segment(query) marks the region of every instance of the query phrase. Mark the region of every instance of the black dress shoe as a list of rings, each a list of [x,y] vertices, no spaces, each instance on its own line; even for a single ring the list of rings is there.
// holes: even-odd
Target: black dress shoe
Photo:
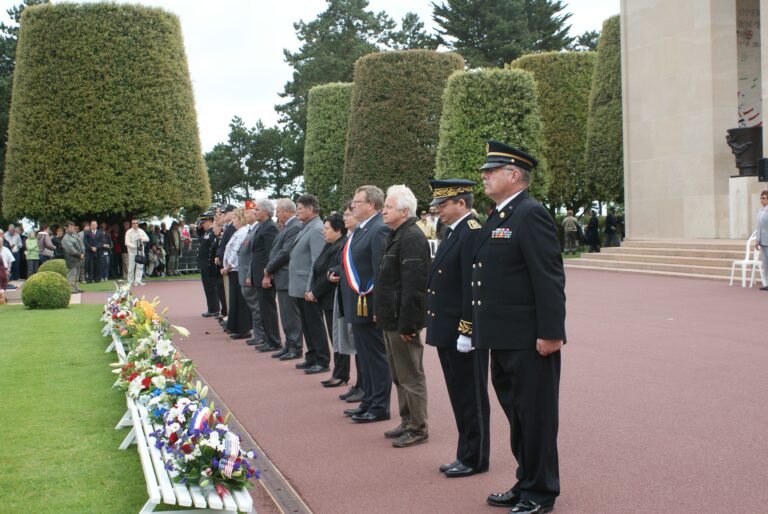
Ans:
[[[346,398],[345,402],[350,403],[358,403],[362,401],[364,397],[365,393],[362,389],[358,388],[355,392],[355,393]]]
[[[218,316],[220,314],[217,312],[206,312],[200,315],[203,317],[207,317],[206,318]]]
[[[494,493],[490,494],[487,498],[487,503],[493,506],[510,508],[514,506],[519,502],[520,502],[520,498],[517,492],[513,491],[513,489],[509,489],[509,490],[503,493]]]
[[[530,500],[521,500],[516,504],[515,504],[509,512],[509,514],[542,514],[552,512],[554,506],[548,506],[540,505]]]
[[[351,416],[364,414],[366,411],[366,409],[361,407],[357,407],[355,408],[346,409],[342,412],[347,416]]]
[[[279,358],[279,360],[284,361],[292,360],[301,358],[302,357],[302,353],[301,352],[293,351],[289,351],[289,352],[283,355]]]
[[[322,366],[318,364],[315,364],[310,367],[304,370],[305,374],[317,374],[326,372],[330,371],[328,366]]]
[[[249,333],[244,333],[240,334],[232,334],[231,333],[230,338],[235,340],[242,339],[247,339],[251,336],[250,335]]]
[[[464,477],[473,475],[478,473],[479,471],[473,468],[466,466],[462,463],[459,464],[446,470],[444,473],[446,477]]]
[[[356,393],[359,389],[358,387],[352,387],[345,393],[339,395],[339,399],[344,400]]]
[[[765,286],[758,288],[762,291],[768,291],[768,286]]]
[[[279,345],[264,345],[262,346],[257,348],[258,351],[262,353],[273,352],[281,348],[280,347]]]
[[[298,369],[306,369],[310,368],[315,365],[305,360],[300,363],[298,363],[294,366]]]
[[[443,473],[444,473],[449,469],[455,467],[461,463],[460,459],[455,461],[449,464],[444,464],[439,467],[439,471]]]
[[[369,423],[376,422],[385,421],[390,419],[390,415],[386,413],[380,415],[376,415],[369,412],[365,412],[365,413],[357,415],[352,415],[351,419],[358,423]]]
[[[263,344],[263,342],[259,341],[254,338],[250,338],[252,339],[249,339],[245,342],[250,346],[259,346]]]
[[[278,351],[274,352],[271,356],[273,358],[279,358],[288,353],[288,352],[285,348],[281,346]]]
[[[343,380],[339,378],[332,378],[332,379],[325,381],[322,382],[322,385],[327,388],[339,387],[343,384],[345,385],[347,384],[347,380]]]

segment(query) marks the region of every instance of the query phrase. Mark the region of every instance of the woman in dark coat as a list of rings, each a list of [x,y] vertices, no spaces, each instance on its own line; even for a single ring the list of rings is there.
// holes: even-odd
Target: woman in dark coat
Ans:
[[[585,234],[585,241],[589,248],[589,253],[600,252],[599,220],[596,211],[592,210]]]
[[[311,290],[307,295],[307,300],[318,302],[323,310],[328,334],[333,334],[333,310],[335,294],[337,283],[333,283],[328,280],[328,271],[339,264],[341,257],[341,252],[347,239],[346,235],[347,231],[342,217],[339,213],[334,213],[324,219],[324,236],[327,243],[313,264],[312,285]],[[336,387],[348,382],[350,374],[350,357],[334,351],[334,366],[331,379],[321,382],[326,387]]]

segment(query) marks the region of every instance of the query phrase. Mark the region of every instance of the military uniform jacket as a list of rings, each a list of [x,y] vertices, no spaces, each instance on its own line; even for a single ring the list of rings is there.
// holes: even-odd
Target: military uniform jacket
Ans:
[[[509,350],[535,349],[537,338],[565,341],[565,276],[555,224],[548,212],[539,202],[529,197],[527,191],[523,191],[499,213],[495,209],[477,236],[472,268],[473,345],[478,348]]]
[[[473,258],[476,237],[480,231],[482,225],[471,214],[459,222],[448,238],[441,242],[432,264],[427,291],[427,324],[426,343],[438,347],[455,347],[459,334],[472,336],[472,313],[471,266]]]
[[[212,244],[215,237],[211,229],[207,231],[199,236],[199,242],[197,260],[198,269],[199,269],[201,273],[209,273],[209,264]],[[197,234],[200,234],[199,230]]]

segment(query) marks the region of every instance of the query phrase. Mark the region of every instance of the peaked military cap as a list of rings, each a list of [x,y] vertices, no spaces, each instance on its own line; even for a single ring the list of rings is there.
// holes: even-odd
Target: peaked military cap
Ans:
[[[445,180],[430,180],[430,185],[432,192],[432,199],[430,206],[438,205],[445,201],[461,195],[473,194],[473,189],[476,183],[472,181],[463,179],[447,179]]]
[[[493,140],[489,140],[486,145],[486,162],[479,170],[491,169],[507,165],[514,165],[529,171],[539,163],[535,158],[520,150],[503,143]]]
[[[207,220],[213,220],[214,218],[214,213],[211,211],[206,211],[199,216],[199,221],[201,222]]]

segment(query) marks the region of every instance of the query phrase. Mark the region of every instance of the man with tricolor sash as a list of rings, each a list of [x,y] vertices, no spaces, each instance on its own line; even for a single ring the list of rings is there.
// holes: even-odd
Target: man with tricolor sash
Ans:
[[[352,325],[352,331],[358,353],[361,373],[360,382],[364,396],[358,408],[344,410],[345,414],[352,417],[353,421],[363,423],[382,421],[390,419],[389,407],[392,381],[382,333],[374,324],[375,276],[383,250],[384,241],[390,230],[383,222],[381,212],[384,201],[384,194],[378,187],[367,185],[357,189],[352,202],[353,214],[358,222],[344,249],[340,285],[340,289],[346,321]]]

